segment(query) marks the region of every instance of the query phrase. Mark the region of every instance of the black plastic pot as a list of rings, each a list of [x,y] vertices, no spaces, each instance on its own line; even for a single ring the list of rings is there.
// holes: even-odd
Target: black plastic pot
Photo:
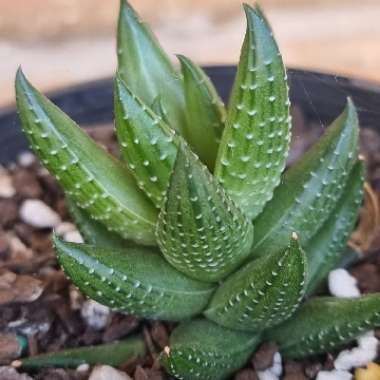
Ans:
[[[360,122],[362,127],[380,129],[380,86],[367,82],[309,71],[289,69],[288,73],[290,82],[290,94],[292,102],[302,108],[304,114],[308,121],[315,121],[322,127],[334,119],[342,110],[348,96],[352,97],[359,111]],[[71,87],[61,91],[48,94],[49,98],[81,125],[94,126],[113,121],[113,113],[112,79],[103,79]],[[0,110],[0,163],[6,163],[14,160],[17,154],[28,148],[21,131],[15,109]],[[205,68],[224,100],[228,98],[236,70],[235,66],[216,66]]]

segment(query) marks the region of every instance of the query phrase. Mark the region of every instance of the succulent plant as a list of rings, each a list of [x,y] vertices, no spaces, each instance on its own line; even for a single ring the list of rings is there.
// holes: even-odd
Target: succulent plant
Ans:
[[[19,69],[16,80],[17,105],[24,131],[35,153],[63,187],[71,213],[86,243],[76,244],[53,238],[59,262],[68,277],[89,297],[116,310],[145,318],[180,322],[160,356],[162,364],[169,373],[181,379],[223,379],[244,364],[260,342],[267,339],[277,342],[284,357],[297,358],[333,350],[380,323],[380,294],[373,294],[353,299],[314,296],[330,270],[340,265],[347,241],[354,227],[362,200],[365,166],[358,153],[358,120],[354,104],[349,98],[345,110],[326,130],[318,142],[295,164],[284,172],[289,148],[291,122],[286,71],[271,29],[259,8],[244,5],[247,21],[247,29],[229,105],[226,109],[211,82],[202,69],[185,56],[179,56],[180,72],[175,68],[151,32],[128,3],[121,0],[118,30],[118,68],[114,84],[115,121],[117,137],[121,148],[121,159],[112,157],[67,116],[31,85]]]

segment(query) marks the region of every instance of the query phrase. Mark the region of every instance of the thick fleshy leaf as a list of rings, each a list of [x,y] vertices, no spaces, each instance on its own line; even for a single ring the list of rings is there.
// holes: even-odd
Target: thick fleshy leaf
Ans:
[[[159,215],[156,233],[158,243],[164,256],[175,268],[191,277],[204,281],[217,281],[232,272],[249,254],[253,238],[253,228],[251,223],[233,203],[223,189],[194,154],[180,146],[164,205]]]
[[[356,111],[353,102],[349,99],[345,110],[325,132],[318,142],[294,165],[286,172],[281,183],[274,192],[274,196],[254,223],[255,227],[255,243],[252,255],[260,255],[265,254],[283,249],[287,245],[289,236],[293,230],[300,235],[301,243],[304,247],[308,241],[321,227],[328,218],[342,194],[350,171],[356,161],[358,141],[358,121]]]
[[[190,322],[186,322],[182,324],[173,331],[170,340],[170,346],[166,347],[160,357],[161,363],[169,373],[179,379],[194,380],[220,380],[225,378],[246,363],[256,347],[260,337],[251,333],[246,333],[230,330],[219,326],[210,321],[199,319]]]
[[[115,81],[115,120],[118,139],[121,147],[122,154],[130,170],[134,175],[138,185],[154,203],[159,209],[166,192],[171,171],[173,167],[177,152],[178,139],[168,125],[136,96],[118,76]]]
[[[206,164],[211,172],[213,170],[220,138],[223,131],[226,114],[224,105],[212,83],[203,70],[188,58],[178,54],[184,82],[184,89],[186,104],[186,116],[188,128],[186,134],[186,139],[194,151],[198,155],[202,162]]]
[[[121,341],[112,343],[93,346],[82,347],[69,349],[57,352],[51,352],[34,356],[17,361],[17,365],[25,370],[31,370],[50,367],[77,368],[80,364],[86,364],[93,365],[104,364],[117,367],[132,359],[144,356],[146,351],[144,339],[140,336],[133,336]]]
[[[134,178],[123,165],[108,154],[105,150],[100,147],[80,128],[66,115],[31,85],[19,69],[16,79],[16,94],[17,106],[23,129],[34,151],[42,162],[57,179],[67,193],[79,207],[84,208],[92,218],[99,221],[110,230],[116,232],[127,239],[132,239],[144,244],[155,244],[153,231],[156,219],[156,211],[149,201],[141,192],[135,183]]]
[[[201,313],[209,301],[213,288],[210,284],[202,283],[188,278],[174,269],[156,252],[149,249],[137,248],[129,248],[121,250],[64,242],[56,238],[54,238],[55,246],[59,261],[66,274],[78,288],[91,298],[114,309],[138,316],[152,319],[181,320]]]
[[[173,66],[170,60],[149,28],[139,17],[127,1],[121,0],[118,27],[117,42],[118,64],[118,71],[122,78],[133,92],[147,105],[151,105],[157,96],[161,97],[162,104],[170,116],[171,127],[180,132],[185,130],[185,119],[184,112],[185,104],[182,79]]]
[[[310,240],[305,249],[307,254],[308,270],[306,284],[308,294],[311,294],[325,278],[331,270],[338,266],[342,262],[344,250],[347,242],[355,226],[357,220],[359,209],[362,203],[364,182],[365,165],[363,161],[359,160],[352,170],[344,192],[336,207],[332,212],[330,217],[317,234]]]
[[[103,246],[113,248],[122,249],[135,244],[122,238],[117,234],[113,232],[108,230],[100,223],[93,219],[89,217],[85,210],[81,209],[76,206],[75,202],[71,201],[67,196],[66,199],[66,204],[68,208],[69,212],[82,236],[85,242],[85,243],[98,246]]]
[[[233,274],[218,288],[205,312],[206,317],[223,326],[234,329],[257,332],[280,323],[290,317],[296,310],[303,298],[305,279],[305,255],[298,243],[298,236],[294,234],[287,249],[255,260]]]
[[[247,20],[247,28],[227,115],[226,125],[220,145],[215,168],[215,174],[236,202],[249,217],[253,219],[260,213],[267,201],[271,199],[275,188],[280,182],[280,177],[285,165],[288,152],[290,137],[290,124],[288,91],[286,73],[279,50],[268,25],[259,12],[245,4],[245,9]]]
[[[300,358],[305,356],[312,355],[334,350],[338,348],[342,345],[351,341],[364,332],[372,329],[377,326],[380,326],[380,293],[373,293],[357,298],[341,298],[325,297],[315,298],[309,301],[302,306],[291,319],[276,327],[267,331],[266,335],[266,339],[277,342],[283,355],[290,358]]]

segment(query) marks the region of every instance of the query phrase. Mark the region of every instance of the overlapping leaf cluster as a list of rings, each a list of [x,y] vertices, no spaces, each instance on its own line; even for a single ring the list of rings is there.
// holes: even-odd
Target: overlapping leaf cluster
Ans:
[[[178,56],[181,68],[177,71],[152,34],[128,3],[121,1],[118,31],[118,68],[114,85],[115,121],[117,135],[121,150],[121,159],[115,159],[90,139],[87,134],[31,85],[20,70],[16,80],[17,104],[24,131],[33,149],[64,189],[72,215],[87,244],[68,243],[54,238],[58,259],[67,275],[88,296],[112,308],[145,318],[182,321],[172,335],[170,344],[161,355],[161,362],[170,373],[181,379],[221,379],[244,364],[259,342],[268,339],[276,341],[285,356],[296,358],[333,349],[380,323],[380,295],[374,294],[355,299],[312,297],[330,270],[340,265],[346,243],[355,225],[363,194],[364,164],[358,157],[358,121],[354,105],[349,99],[346,108],[302,159],[283,174],[289,149],[291,123],[286,72],[270,27],[260,10],[246,5],[247,29],[229,105],[226,109],[210,81],[201,68],[184,56]]]

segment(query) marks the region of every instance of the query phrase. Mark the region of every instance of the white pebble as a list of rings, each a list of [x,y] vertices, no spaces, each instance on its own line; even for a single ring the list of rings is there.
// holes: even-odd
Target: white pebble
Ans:
[[[102,305],[94,300],[86,300],[83,304],[81,310],[81,315],[88,325],[96,330],[101,330],[105,328],[107,324],[110,314],[110,309],[106,306]]]
[[[99,365],[101,366],[96,366],[91,373],[89,380],[133,380],[125,373],[117,370],[110,366],[106,365]]]
[[[56,227],[54,232],[58,235],[58,236],[63,237],[66,233],[71,232],[76,230],[76,226],[73,223],[69,222],[62,222]]]
[[[34,154],[28,151],[26,151],[19,154],[18,158],[18,162],[20,166],[24,167],[28,167],[32,165],[36,160]]]
[[[330,272],[328,278],[328,285],[330,293],[334,296],[339,297],[349,298],[354,297],[360,297],[360,292],[357,286],[357,282],[355,278],[349,274],[349,272],[344,269],[337,269]]]
[[[320,371],[317,376],[316,380],[352,380],[352,375],[350,372],[338,370],[334,370],[330,371]]]
[[[70,231],[66,232],[63,236],[63,239],[68,242],[77,243],[83,243],[84,241],[83,237],[82,236],[79,231],[75,230],[74,231]]]
[[[19,212],[21,220],[26,223],[34,227],[39,228],[53,228],[59,225],[61,222],[60,216],[46,204],[40,200],[36,199],[26,199],[22,204]]]
[[[83,363],[79,365],[76,369],[77,372],[82,372],[80,373],[87,372],[90,368],[90,367],[88,363]]]
[[[350,350],[345,350],[340,353],[334,362],[335,369],[346,370],[350,370],[353,368],[364,367],[375,359],[377,355],[378,345],[379,341],[374,335],[373,330],[363,335],[357,339],[358,346]]]
[[[263,371],[257,371],[257,373],[259,380],[279,380],[282,374],[282,361],[281,356],[279,352],[276,352],[273,357],[273,366]]]
[[[16,192],[16,191],[13,185],[11,177],[5,169],[1,166],[0,167],[0,198],[10,198],[14,196]]]

